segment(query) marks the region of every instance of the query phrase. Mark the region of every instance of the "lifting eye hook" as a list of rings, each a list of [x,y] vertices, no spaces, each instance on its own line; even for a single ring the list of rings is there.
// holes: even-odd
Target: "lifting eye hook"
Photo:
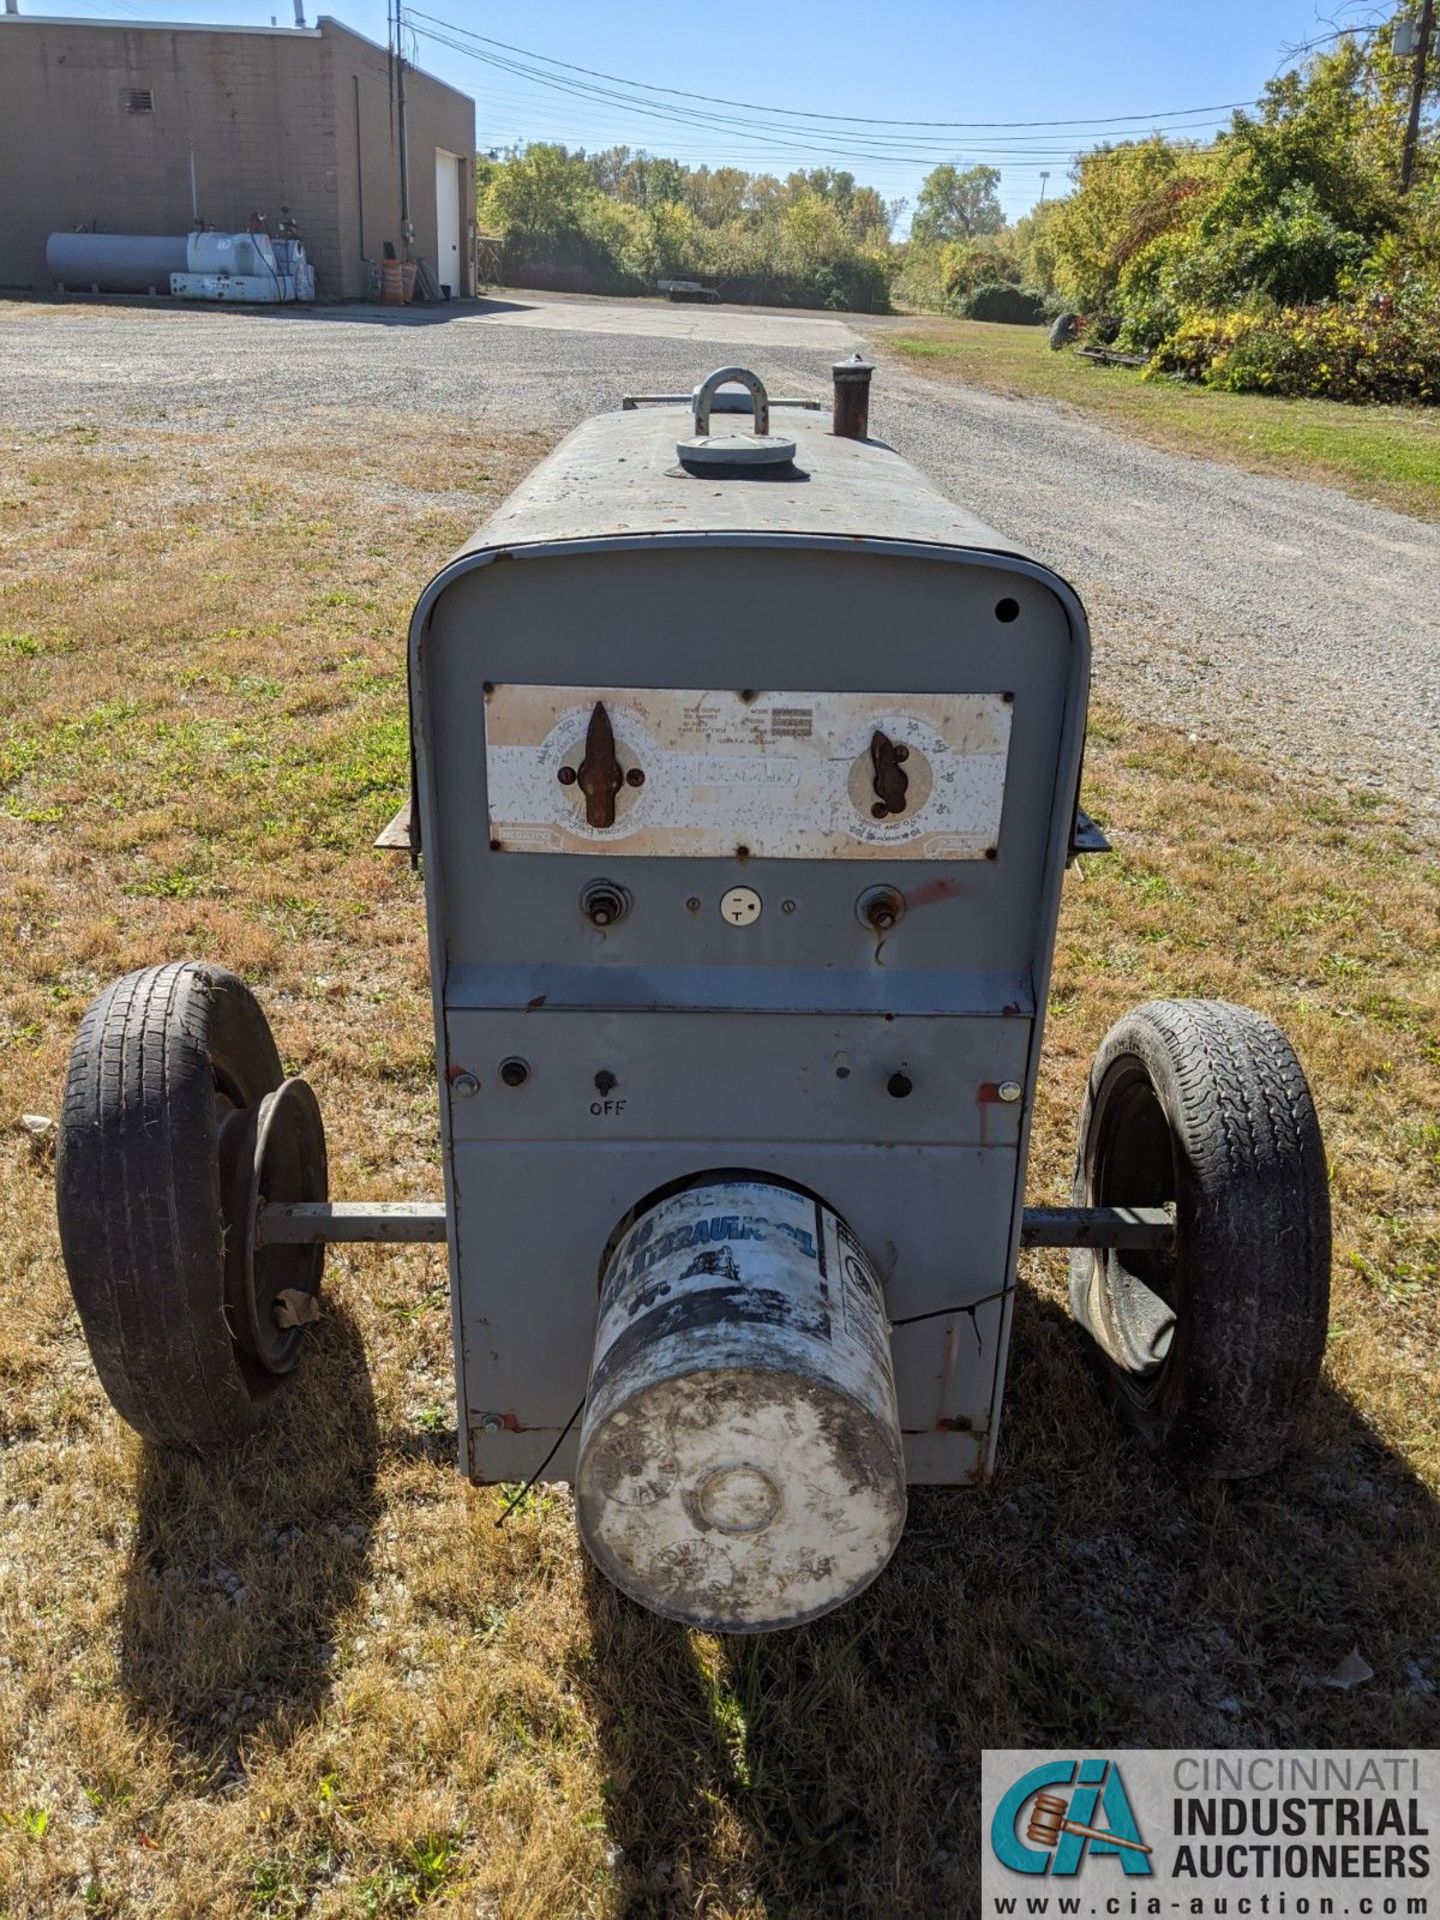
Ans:
[[[728,384],[742,384],[751,393],[754,435],[761,438],[768,436],[770,429],[770,404],[765,386],[753,372],[741,367],[733,366],[720,369],[709,375],[695,391],[693,406],[696,437],[709,435],[713,402],[721,387]]]

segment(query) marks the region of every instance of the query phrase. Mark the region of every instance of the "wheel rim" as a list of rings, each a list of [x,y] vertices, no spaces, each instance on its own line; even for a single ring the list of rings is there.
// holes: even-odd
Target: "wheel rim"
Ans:
[[[1179,1187],[1174,1129],[1143,1062],[1126,1055],[1110,1065],[1095,1099],[1096,1119],[1087,1156],[1086,1187],[1088,1204],[1115,1207],[1162,1207],[1176,1204]],[[1125,1390],[1141,1404],[1150,1405],[1161,1396],[1180,1333],[1183,1307],[1177,1251],[1150,1248],[1096,1251],[1108,1351],[1122,1370]]]
[[[226,1207],[226,1312],[231,1334],[242,1354],[270,1376],[283,1376],[295,1368],[304,1344],[304,1325],[280,1325],[276,1313],[281,1294],[318,1295],[324,1256],[324,1245],[257,1246],[255,1229],[258,1207],[267,1201],[322,1201],[329,1193],[323,1127],[313,1092],[302,1079],[288,1079],[254,1107],[220,1120],[222,1174],[228,1157],[231,1166],[224,1190],[232,1203]]]

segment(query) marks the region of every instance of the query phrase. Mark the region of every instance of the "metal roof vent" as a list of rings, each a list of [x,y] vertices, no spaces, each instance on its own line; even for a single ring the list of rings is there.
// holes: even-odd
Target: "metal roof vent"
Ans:
[[[123,88],[120,95],[122,110],[128,114],[152,114],[154,109],[153,92],[148,88]]]

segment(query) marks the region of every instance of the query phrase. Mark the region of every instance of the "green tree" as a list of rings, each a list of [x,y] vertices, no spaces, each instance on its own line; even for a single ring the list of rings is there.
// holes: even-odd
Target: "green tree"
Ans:
[[[571,154],[563,145],[535,142],[491,170],[479,217],[485,230],[504,234],[509,239],[531,242],[537,237],[580,225],[585,206],[596,190],[582,156]]]
[[[724,227],[727,223],[740,220],[746,207],[752,177],[742,169],[730,167],[713,169],[703,166],[687,173],[684,190],[686,201],[702,225],[714,229]]]
[[[999,233],[1005,224],[997,193],[1001,173],[993,167],[976,166],[962,171],[950,163],[942,163],[930,172],[920,188],[911,232],[913,241],[924,247]]]
[[[692,170],[672,159],[618,145],[591,154],[540,143],[482,164],[477,179],[480,224],[504,235],[506,269],[534,284],[590,288],[597,291],[640,291],[662,274],[712,276],[726,281],[744,297],[873,310],[885,308],[894,263],[888,237],[894,213],[879,194],[844,170],[825,168],[779,178],[732,168]]]
[[[1061,199],[1040,203],[1014,223],[1011,235],[1022,282],[1049,294],[1055,293],[1056,267],[1056,249],[1053,226],[1057,212],[1064,203]]]
[[[1214,164],[1195,146],[1171,142],[1158,135],[1145,140],[1100,147],[1080,157],[1073,172],[1076,191],[1056,204],[1045,229],[1053,249],[1053,280],[1059,296],[1084,312],[1111,307],[1123,269],[1132,258],[1168,232],[1193,225],[1196,198],[1204,194]]]
[[[1308,188],[1308,202],[1346,231],[1374,234],[1394,222],[1397,213],[1394,169],[1398,161],[1402,105],[1392,79],[1383,89],[1376,84],[1382,70],[1348,37],[1334,52],[1318,56],[1305,66],[1268,84],[1258,117],[1237,111],[1216,149],[1224,184],[1204,222],[1207,235],[1258,223],[1288,189]]]

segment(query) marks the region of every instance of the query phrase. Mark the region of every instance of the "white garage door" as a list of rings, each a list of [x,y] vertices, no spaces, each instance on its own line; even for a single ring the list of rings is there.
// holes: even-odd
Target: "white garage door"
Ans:
[[[442,149],[435,149],[436,178],[437,277],[441,284],[448,287],[453,297],[462,297],[466,291],[463,273],[463,232],[461,222],[461,184],[463,165],[459,157]]]

